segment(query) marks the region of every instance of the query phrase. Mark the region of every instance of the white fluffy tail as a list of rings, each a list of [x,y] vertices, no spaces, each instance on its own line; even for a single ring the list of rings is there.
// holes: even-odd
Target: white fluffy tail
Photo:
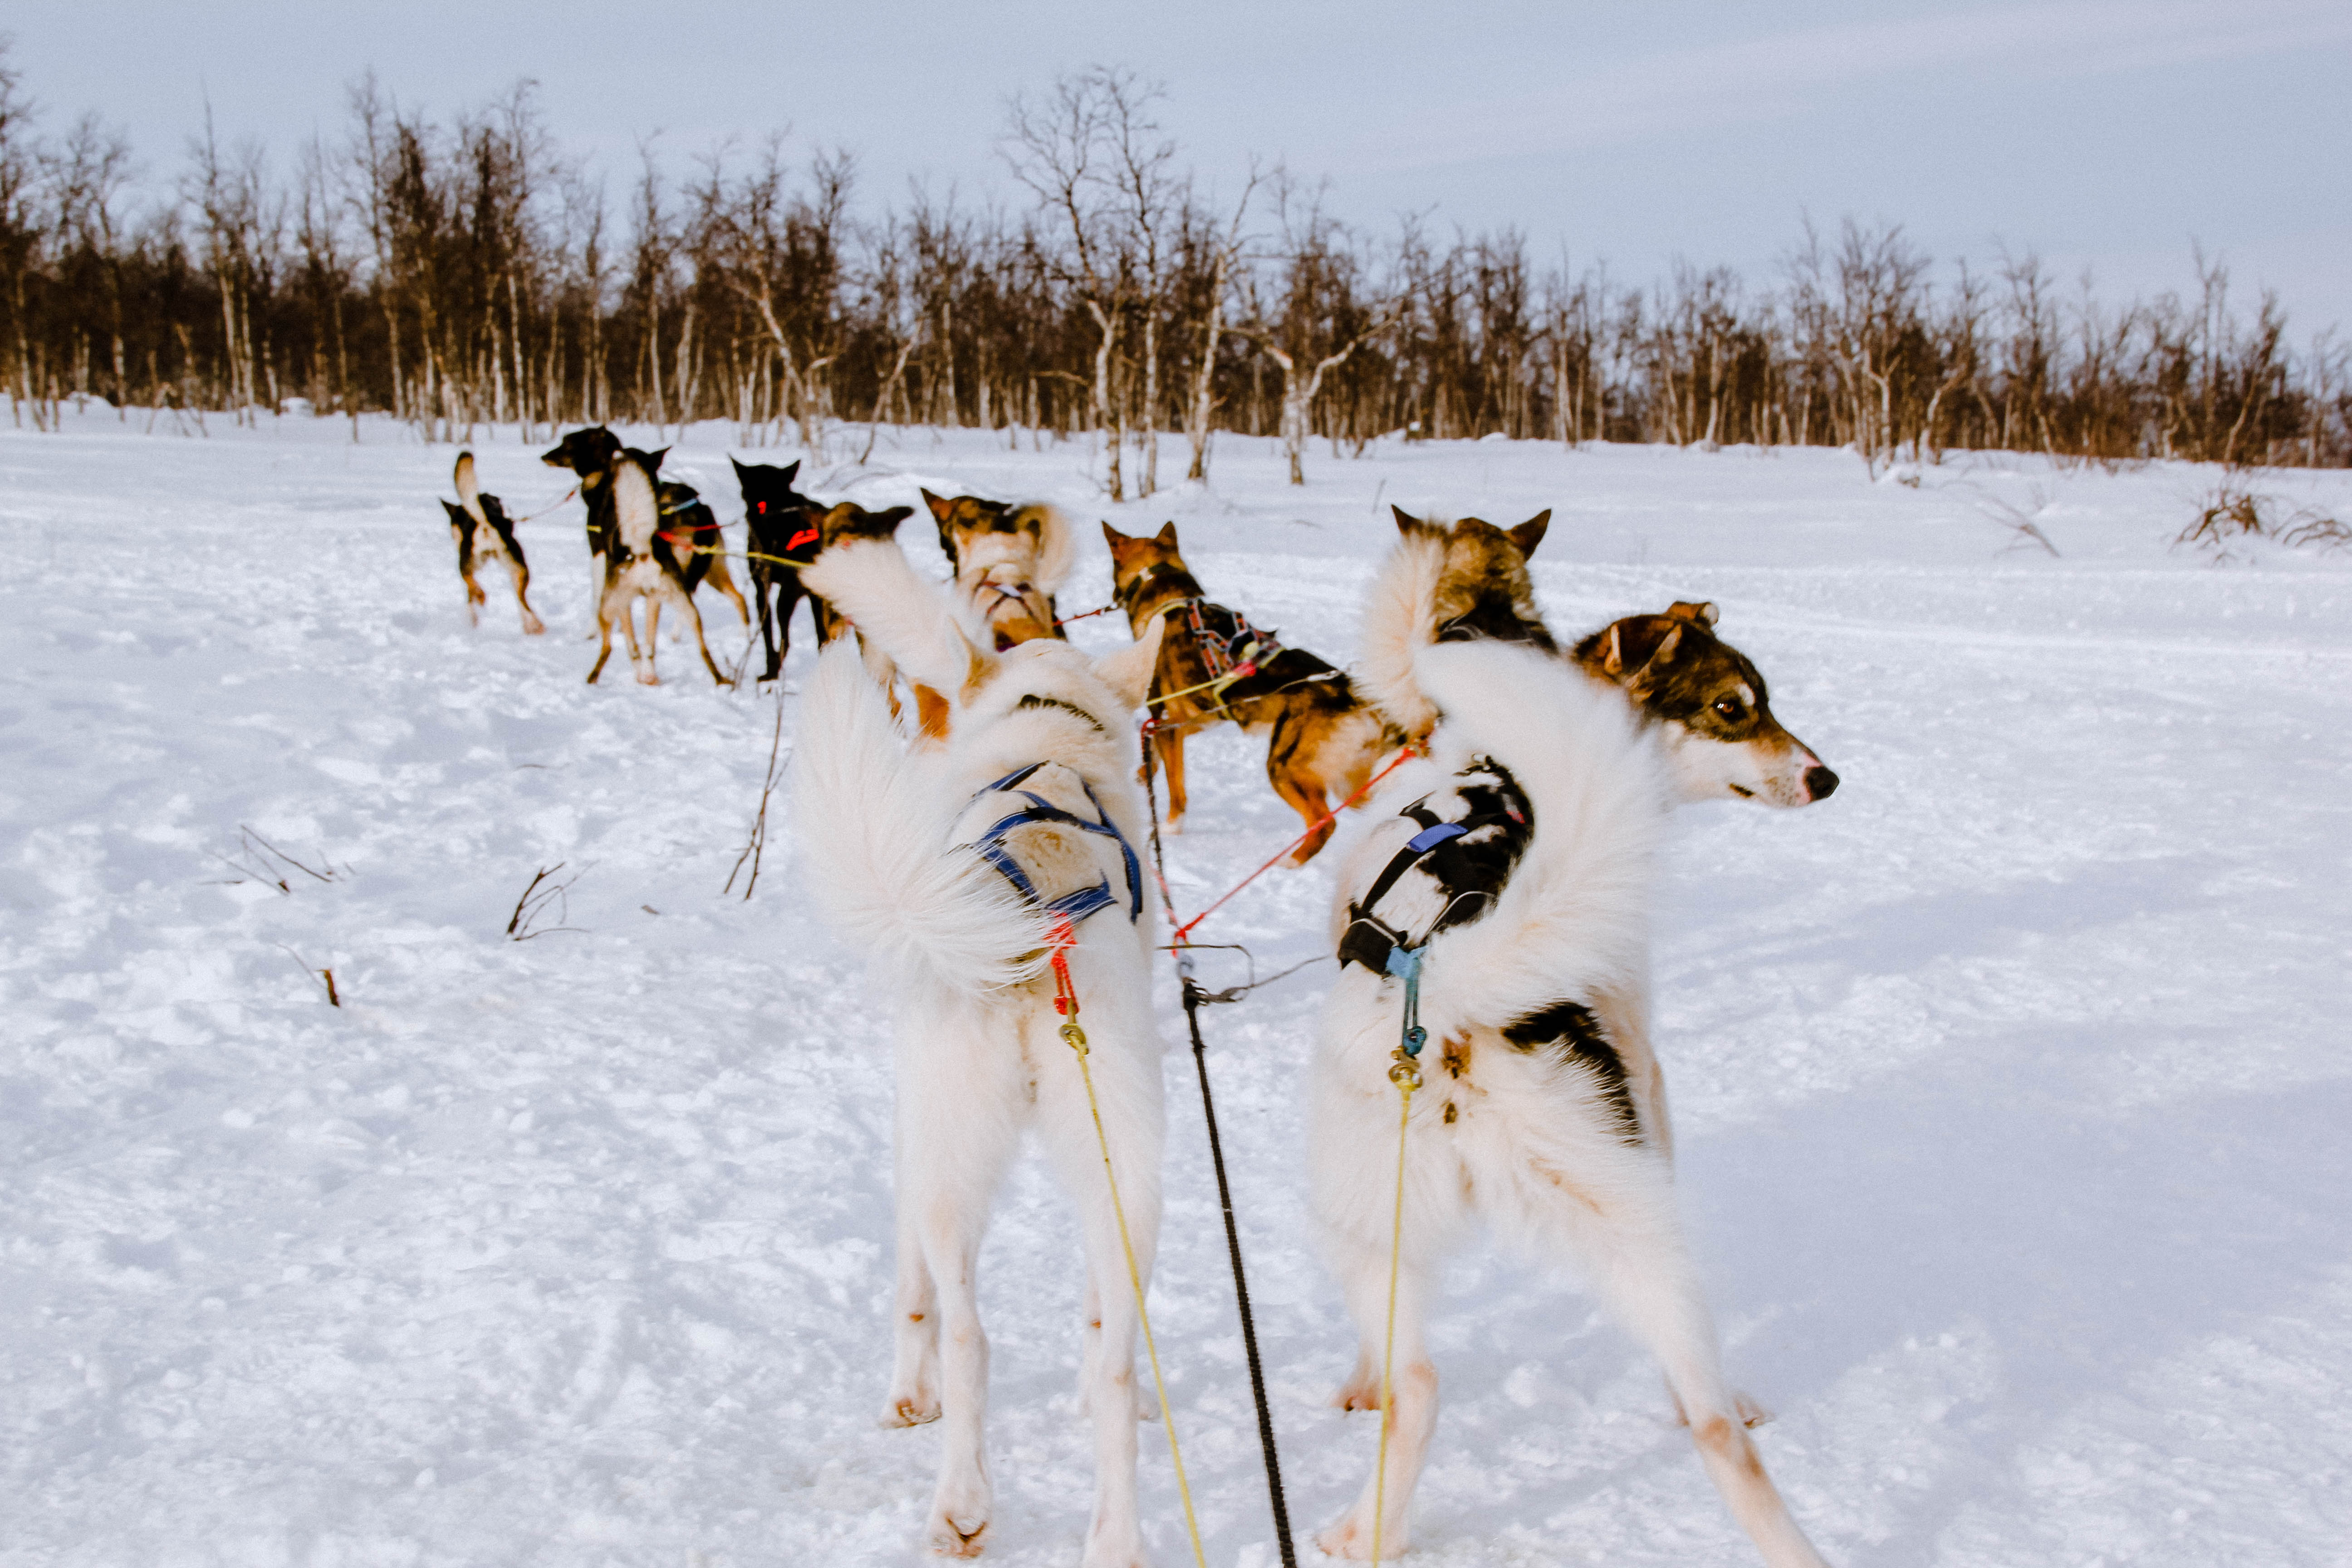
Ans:
[[[986,631],[963,626],[947,593],[918,576],[900,547],[892,541],[861,540],[835,544],[801,573],[802,583],[848,617],[860,633],[914,680],[947,695],[961,691],[970,678],[971,646],[993,646]]]
[[[853,941],[874,948],[896,963],[927,970],[951,987],[993,989],[1031,979],[1044,964],[1045,921],[1000,874],[967,847],[949,847],[940,841],[963,802],[948,798],[939,771],[910,754],[855,645],[845,637],[826,647],[801,706],[795,755],[794,824],[812,890],[831,921]]]
[[[1495,909],[1482,919],[1437,937],[1423,989],[1423,1010],[1433,1035],[1454,1020],[1498,1026],[1557,1001],[1642,978],[1654,857],[1672,800],[1661,753],[1622,696],[1559,658],[1523,646],[1475,641],[1424,647],[1412,663],[1418,685],[1446,714],[1436,734],[1441,764],[1489,755],[1511,770],[1533,809],[1535,833]]]
[[[462,507],[477,524],[488,525],[488,519],[479,502],[479,488],[473,454],[468,450],[460,452],[456,460],[454,482]]]
[[[634,458],[624,457],[614,467],[612,481],[619,534],[623,544],[636,557],[651,554],[653,535],[660,524],[657,494],[652,474]]]
[[[1013,510],[1014,522],[1034,515],[1039,525],[1039,541],[1036,563],[1032,580],[1038,590],[1050,596],[1058,594],[1065,586],[1075,563],[1076,550],[1075,531],[1065,514],[1048,502],[1024,503]]]

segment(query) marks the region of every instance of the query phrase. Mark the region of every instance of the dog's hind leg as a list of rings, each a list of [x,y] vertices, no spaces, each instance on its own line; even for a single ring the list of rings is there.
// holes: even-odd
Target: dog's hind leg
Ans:
[[[1059,1058],[1039,1076],[1037,1123],[1042,1140],[1077,1211],[1095,1308],[1084,1328],[1091,1379],[1082,1397],[1095,1434],[1097,1493],[1081,1568],[1139,1568],[1144,1559],[1137,1491],[1139,1394],[1136,1363],[1139,1321],[1134,1279],[1149,1290],[1159,1236],[1164,1118],[1157,1050],[1150,1016],[1130,1004],[1148,995],[1148,970],[1139,970],[1136,998],[1113,999],[1083,984],[1096,1100],[1089,1106],[1075,1054],[1055,1037],[1050,1014],[1033,1020],[1041,1049]],[[1117,1208],[1104,1170],[1106,1145],[1118,1180]],[[1135,1274],[1129,1278],[1129,1244]]]
[[[896,1145],[896,1187],[900,1196],[895,1215],[897,1279],[894,1295],[894,1363],[890,1390],[879,1423],[886,1427],[908,1426],[937,1421],[940,1417],[939,1297],[925,1254],[919,1210],[909,1195],[922,1185],[912,1163],[925,1157],[919,1132],[909,1112],[913,1096],[899,1096]]]
[[[1665,1163],[1658,1159],[1647,1182],[1610,1182],[1614,1194],[1583,1199],[1583,1212],[1568,1215],[1579,1251],[1588,1258],[1595,1282],[1621,1321],[1658,1356],[1707,1475],[1769,1568],[1823,1568],[1822,1560],[1797,1525],[1762,1465],[1739,1401],[1724,1382],[1716,1330],[1682,1239]]]
[[[1268,778],[1277,795],[1299,814],[1307,835],[1286,862],[1294,868],[1307,864],[1327,842],[1336,825],[1323,820],[1329,809],[1325,784],[1299,754],[1311,736],[1305,726],[1276,722],[1270,741],[1267,763]]]
[[[587,679],[587,684],[595,684],[613,650],[613,615],[616,599],[624,616],[633,616],[626,595],[608,584],[597,603],[597,631],[593,634],[601,637],[600,653]],[[628,624],[628,644],[632,665],[636,661],[633,617]]]
[[[921,1262],[934,1290],[942,1451],[940,1470],[925,1531],[929,1549],[941,1555],[969,1557],[980,1554],[992,1510],[992,1491],[983,1446],[990,1348],[978,1314],[976,1264],[993,1194],[1018,1145],[1024,1098],[1018,1062],[1003,1061],[1003,1039],[984,1023],[938,1007],[908,1009],[899,1037],[897,1203],[920,1248]]]
[[[751,612],[745,597],[734,583],[724,556],[714,552],[709,557],[709,569],[704,582],[732,600],[747,633],[751,624]]]
[[[1155,731],[1152,740],[1154,751],[1167,776],[1168,789],[1165,825],[1169,834],[1181,834],[1182,818],[1187,804],[1184,778],[1183,750],[1183,730],[1180,725]]]
[[[1407,1549],[1409,1507],[1426,1458],[1438,1412],[1438,1373],[1426,1350],[1423,1328],[1433,1273],[1424,1262],[1409,1255],[1396,1262],[1391,1407],[1381,1413],[1388,1436],[1384,1478],[1379,1462],[1349,1514],[1318,1535],[1318,1543],[1328,1555],[1361,1561],[1372,1556],[1375,1513],[1381,1518],[1380,1546],[1383,1559],[1400,1555]],[[1379,1408],[1382,1364],[1388,1358],[1391,1260],[1389,1248],[1336,1243],[1334,1262],[1361,1341],[1356,1371],[1340,1394],[1348,1408]]]
[[[526,635],[538,636],[545,631],[545,624],[528,603],[528,592],[530,575],[527,567],[518,563],[512,563],[511,573],[516,598],[520,611],[522,630]]]
[[[730,687],[733,683],[719,670],[707,645],[702,620],[690,595],[682,592],[679,596],[705,666],[718,686]]]

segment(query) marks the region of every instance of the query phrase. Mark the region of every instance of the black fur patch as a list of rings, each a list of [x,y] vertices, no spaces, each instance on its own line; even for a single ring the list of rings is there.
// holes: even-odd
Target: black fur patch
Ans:
[[[1015,705],[1016,710],[1040,710],[1059,709],[1079,717],[1098,731],[1103,731],[1103,725],[1096,717],[1076,704],[1060,698],[1031,692],[1023,696]]]
[[[1564,1000],[1519,1019],[1504,1028],[1504,1036],[1516,1048],[1527,1052],[1550,1050],[1588,1068],[1601,1093],[1619,1137],[1627,1143],[1641,1143],[1642,1132],[1621,1055],[1610,1042],[1591,1012],[1577,1003]]]
[[[1440,932],[1480,919],[1498,898],[1535,830],[1531,805],[1507,769],[1483,756],[1457,773],[1454,787],[1440,795],[1424,796],[1400,813],[1428,829],[1445,822],[1462,824],[1468,829],[1418,854],[1409,847],[1398,850],[1361,899],[1349,906],[1349,920],[1337,952],[1342,963],[1359,963],[1377,973],[1385,973],[1390,950],[1396,945],[1423,945]],[[1391,889],[1408,874],[1420,874],[1433,882],[1444,901],[1438,918],[1419,936],[1397,931],[1377,917],[1377,908]]]
[[[1557,652],[1557,644],[1542,623],[1522,619],[1508,596],[1490,592],[1482,595],[1470,609],[1438,626],[1435,640],[1441,643],[1487,640],[1533,645],[1548,652]]]
[[[1489,759],[1478,758],[1457,777],[1466,780],[1451,793],[1463,807],[1459,814],[1439,814],[1419,801],[1403,812],[1426,826],[1450,821],[1473,824],[1471,831],[1438,845],[1421,859],[1418,869],[1436,881],[1446,898],[1445,908],[1426,936],[1475,921],[1485,914],[1502,891],[1531,837],[1534,824],[1531,805],[1510,773]]]

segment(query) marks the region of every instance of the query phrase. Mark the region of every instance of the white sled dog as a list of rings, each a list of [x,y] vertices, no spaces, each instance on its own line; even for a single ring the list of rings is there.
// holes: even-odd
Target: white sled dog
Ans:
[[[1379,1408],[1388,1327],[1401,1113],[1406,1115],[1388,1453],[1350,1511],[1319,1538],[1326,1552],[1356,1560],[1407,1549],[1408,1509],[1435,1425],[1438,1379],[1423,1335],[1437,1264],[1482,1219],[1539,1258],[1578,1258],[1614,1313],[1658,1355],[1708,1475],[1771,1568],[1817,1568],[1821,1562],[1767,1475],[1720,1368],[1717,1335],[1679,1229],[1660,1092],[1627,1070],[1635,1053],[1654,1079],[1646,1047],[1647,900],[1654,847],[1680,791],[1669,731],[1524,627],[1537,623],[1521,566],[1495,604],[1464,567],[1500,530],[1470,522],[1410,529],[1371,593],[1365,642],[1438,718],[1431,757],[1400,771],[1383,796],[1413,803],[1368,833],[1342,868],[1335,924],[1343,967],[1323,1013],[1312,1089],[1309,1156],[1315,1215],[1361,1340],[1357,1369],[1334,1403]],[[1427,1033],[1407,1114],[1393,1081],[1414,952],[1420,952],[1419,1021]]]
[[[894,542],[863,542],[829,548],[803,578],[914,679],[950,698],[956,710],[946,744],[910,748],[848,638],[825,649],[801,711],[796,811],[803,852],[818,901],[845,934],[876,949],[898,1004],[896,1361],[884,1424],[946,1423],[941,1468],[925,1533],[935,1553],[977,1556],[991,1518],[992,1491],[982,1444],[989,1348],[976,1312],[975,1266],[992,1196],[1027,1128],[1033,1126],[1078,1211],[1087,1276],[1082,1394],[1096,1432],[1097,1493],[1082,1561],[1089,1568],[1132,1568],[1144,1555],[1137,1503],[1136,1306],[1078,1058],[1062,1037],[1046,946],[1062,922],[1097,1100],[1139,1272],[1148,1287],[1159,1229],[1163,1128],[1160,1052],[1149,995],[1155,928],[1134,847],[1148,830],[1132,715],[1148,692],[1156,638],[1097,660],[1051,637],[999,651],[973,643],[940,590],[917,579]]]

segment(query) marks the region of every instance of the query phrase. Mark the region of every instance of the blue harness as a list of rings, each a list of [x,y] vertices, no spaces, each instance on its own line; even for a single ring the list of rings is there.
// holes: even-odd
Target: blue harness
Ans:
[[[1062,824],[1114,839],[1121,851],[1130,898],[1130,921],[1139,921],[1142,907],[1139,862],[1133,848],[1109,818],[1090,785],[1080,782],[1100,821],[1092,824],[1052,805],[1038,795],[1018,787],[1046,763],[1039,761],[1013,772],[976,793],[973,799],[996,792],[1022,795],[1032,804],[1002,818],[982,834],[972,847],[1024,896],[1050,914],[1066,918],[1073,924],[1116,902],[1106,877],[1092,887],[1082,888],[1052,900],[1041,900],[1032,880],[1003,843],[1003,836],[1018,826],[1043,822]]]

